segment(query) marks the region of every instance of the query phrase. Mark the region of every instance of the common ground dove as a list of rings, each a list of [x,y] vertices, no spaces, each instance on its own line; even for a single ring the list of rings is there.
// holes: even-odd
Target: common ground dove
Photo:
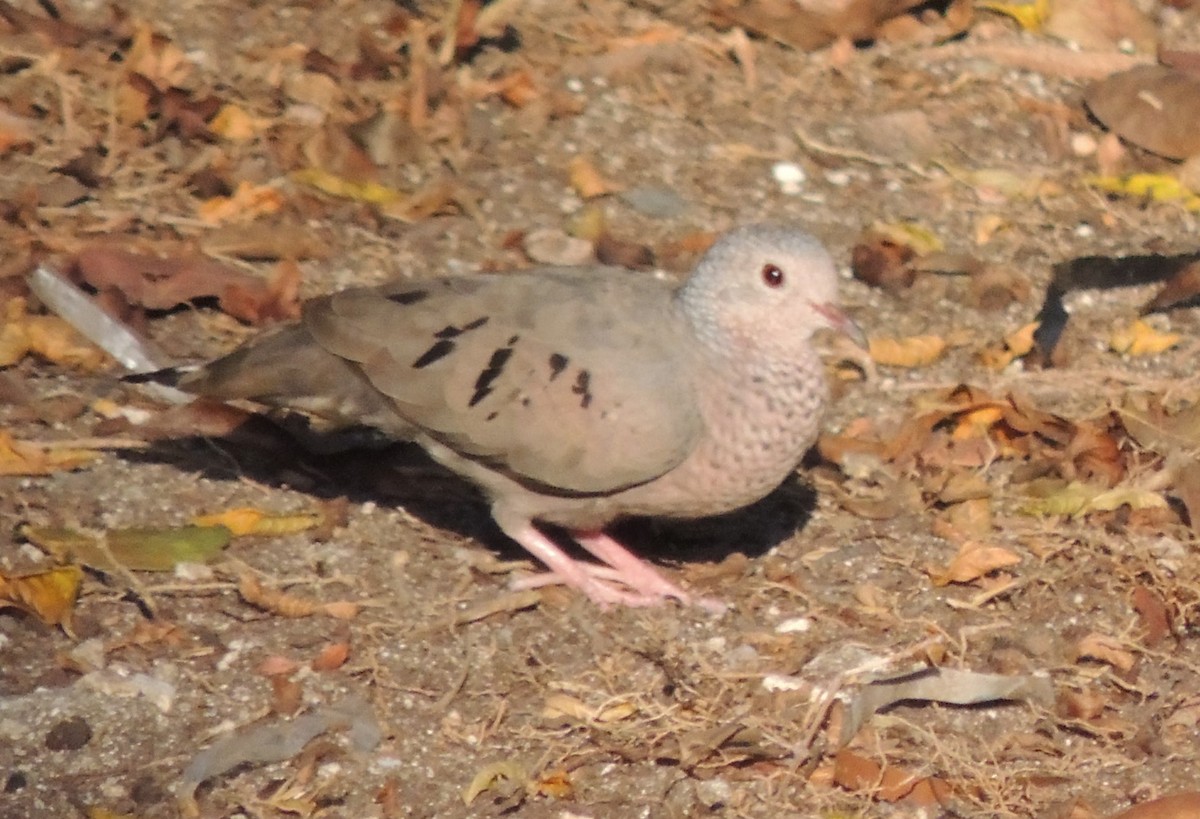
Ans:
[[[676,288],[651,276],[604,268],[554,268],[502,274],[451,275],[341,291],[307,303],[299,323],[269,331],[215,362],[174,376],[174,384],[192,393],[298,409],[339,424],[367,424],[397,438],[416,441],[437,461],[483,489],[498,527],[550,569],[524,585],[558,582],[578,589],[598,604],[650,605],[672,598],[706,605],[602,532],[607,523],[629,516],[699,517],[735,510],[766,496],[792,472],[817,435],[827,394],[821,362],[809,338],[822,327],[857,331],[836,305],[836,272],[820,242],[797,228],[763,224],[733,230],[712,246],[683,286]],[[560,526],[600,564],[572,559],[537,524]]]

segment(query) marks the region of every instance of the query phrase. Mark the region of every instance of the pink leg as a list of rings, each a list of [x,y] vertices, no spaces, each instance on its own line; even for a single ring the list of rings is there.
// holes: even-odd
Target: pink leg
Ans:
[[[686,604],[693,603],[713,613],[721,613],[728,607],[719,600],[696,598],[665,577],[649,563],[636,556],[618,542],[603,532],[576,533],[572,535],[576,541],[599,560],[616,570],[618,579],[626,585],[646,595],[675,598]]]
[[[498,520],[505,533],[548,567],[555,581],[576,589],[603,608],[616,604],[634,606],[651,606],[663,604],[665,597],[660,594],[648,594],[634,587],[635,591],[629,591],[615,584],[602,575],[610,575],[613,579],[624,580],[623,573],[618,569],[614,572],[593,570],[607,567],[594,567],[578,562],[564,552],[530,522],[511,527]],[[536,583],[525,587],[535,587],[547,583]]]

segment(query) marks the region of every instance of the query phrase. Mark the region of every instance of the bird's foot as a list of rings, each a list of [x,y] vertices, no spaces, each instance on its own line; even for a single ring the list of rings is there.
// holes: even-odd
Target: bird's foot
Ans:
[[[644,607],[664,604],[669,599],[675,599],[687,605],[696,605],[711,613],[721,614],[728,606],[720,600],[695,597],[607,535],[599,532],[572,533],[577,542],[603,563],[597,564],[581,562],[571,558],[531,524],[519,531],[516,540],[549,567],[551,571],[516,581],[515,587],[525,589],[560,584],[575,588],[602,607],[614,604]]]

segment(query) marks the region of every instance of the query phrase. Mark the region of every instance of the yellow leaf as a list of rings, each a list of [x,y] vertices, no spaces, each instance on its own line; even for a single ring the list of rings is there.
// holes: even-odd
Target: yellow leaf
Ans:
[[[469,805],[481,794],[490,790],[500,790],[506,793],[513,793],[516,789],[525,787],[528,777],[523,767],[511,760],[506,760],[488,765],[478,772],[468,787],[464,790],[463,797],[464,804]]]
[[[1167,508],[1167,501],[1160,494],[1149,490],[1132,487],[1120,487],[1102,492],[1093,497],[1084,511],[1113,511],[1126,505],[1135,510],[1151,508]]]
[[[1166,508],[1167,502],[1161,495],[1150,490],[1127,486],[1107,489],[1074,481],[1065,484],[1059,481],[1040,482],[1035,480],[1026,487],[1030,498],[1019,510],[1025,514],[1034,515],[1055,515],[1077,517],[1096,511],[1112,511],[1125,505],[1135,510],[1151,508]]]
[[[1008,16],[1018,23],[1023,30],[1034,32],[1039,31],[1048,19],[1050,12],[1050,0],[1033,0],[1029,2],[1004,2],[1000,0],[979,0],[976,5],[981,8],[989,10]]]
[[[375,205],[393,205],[405,200],[405,193],[374,182],[355,182],[314,167],[294,172],[290,177],[296,182],[316,189],[331,196],[359,201]]]
[[[312,528],[322,523],[323,515],[318,512],[305,512],[292,514],[274,515],[255,508],[244,507],[231,509],[218,513],[195,517],[192,522],[196,526],[224,526],[235,536],[255,535],[272,536],[291,534]]]
[[[180,563],[202,563],[217,555],[230,542],[230,532],[222,527],[133,528],[115,529],[94,534],[63,527],[37,527],[27,526],[20,531],[24,537],[60,560],[77,562],[101,571],[110,571],[121,568],[143,571],[171,571]]]
[[[938,360],[943,354],[947,345],[942,337],[934,335],[923,335],[897,339],[889,338],[873,338],[869,340],[869,354],[872,360],[881,365],[910,368],[928,365]]]
[[[912,249],[919,256],[924,256],[944,250],[944,245],[932,230],[915,222],[900,222],[890,223],[876,222],[870,227],[870,232],[877,234],[898,245]]]
[[[0,607],[14,607],[34,615],[49,625],[62,625],[68,629],[72,610],[83,578],[82,568],[75,565],[65,565],[41,572],[23,575],[6,575],[0,571]]]
[[[14,365],[31,352],[53,363],[93,372],[103,369],[110,361],[107,355],[89,342],[61,317],[29,315],[26,311],[26,299],[18,297],[9,300],[5,306],[4,322],[0,329],[0,367]]]
[[[569,167],[569,176],[571,185],[582,199],[590,199],[610,194],[620,190],[620,186],[605,178],[595,166],[590,159],[584,156],[576,156],[571,161]]]
[[[986,404],[963,414],[959,417],[951,437],[956,440],[967,440],[980,437],[985,437],[990,429],[1004,417],[1004,410],[999,406],[992,404]]]
[[[250,221],[260,216],[277,212],[282,208],[284,201],[282,194],[274,187],[269,185],[254,186],[243,179],[230,197],[214,197],[201,203],[198,210],[200,218],[204,221],[213,224],[234,221]]]
[[[1141,356],[1158,354],[1178,344],[1182,338],[1180,334],[1159,332],[1139,318],[1127,327],[1115,331],[1110,339],[1110,346],[1115,352],[1130,356]]]
[[[1098,176],[1084,177],[1084,183],[1104,191],[1125,196],[1148,199],[1158,202],[1180,202],[1187,211],[1200,211],[1200,195],[1186,187],[1179,179],[1165,174],[1140,173],[1124,177]]]
[[[214,133],[228,140],[239,142],[249,141],[254,138],[268,125],[269,121],[252,117],[242,108],[233,104],[225,104],[209,124],[209,129]]]
[[[1031,322],[1005,336],[1001,345],[990,345],[979,353],[979,360],[986,366],[992,369],[1003,369],[1016,359],[1026,355],[1034,348],[1034,335],[1041,322]]]

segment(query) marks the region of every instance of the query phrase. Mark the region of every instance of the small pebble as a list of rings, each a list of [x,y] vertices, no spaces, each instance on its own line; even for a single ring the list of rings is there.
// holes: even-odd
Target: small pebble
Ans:
[[[1089,134],[1076,132],[1072,134],[1070,140],[1070,147],[1075,156],[1080,157],[1086,157],[1094,155],[1098,148],[1098,143],[1096,139]]]
[[[812,625],[810,618],[804,617],[794,617],[783,621],[777,625],[775,631],[780,634],[793,633],[803,633],[809,631]]]
[[[534,261],[542,264],[555,265],[574,266],[586,264],[594,260],[594,251],[592,243],[586,240],[571,236],[561,231],[553,229],[541,229],[530,232],[525,238],[523,246],[526,253]]]
[[[772,175],[784,195],[797,195],[802,191],[807,178],[804,170],[798,164],[791,162],[777,162],[772,167]]]
[[[652,218],[665,219],[680,217],[687,209],[689,204],[680,195],[670,188],[655,186],[640,186],[620,193],[621,200],[640,213]]]
[[[92,731],[87,721],[81,717],[76,716],[60,721],[51,728],[45,737],[45,747],[49,750],[55,751],[68,750],[78,750],[88,743],[92,737]]]
[[[828,183],[838,187],[844,187],[848,185],[852,178],[850,172],[843,170],[829,170],[824,173],[825,178]]]

